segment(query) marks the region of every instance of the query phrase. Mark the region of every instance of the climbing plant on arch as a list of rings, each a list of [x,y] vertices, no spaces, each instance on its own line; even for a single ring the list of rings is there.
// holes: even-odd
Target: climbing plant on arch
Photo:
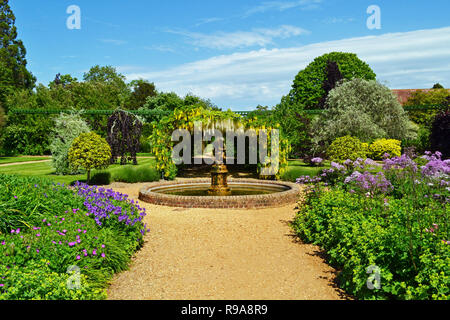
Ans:
[[[179,142],[172,142],[172,133],[177,129],[186,129],[193,135],[194,129],[194,123],[199,121],[203,124],[210,125],[216,123],[231,122],[237,124],[246,130],[253,129],[258,136],[260,130],[266,130],[267,134],[267,147],[269,154],[271,149],[271,134],[272,130],[277,129],[281,131],[278,124],[271,125],[258,120],[257,117],[246,119],[230,110],[226,111],[221,111],[208,109],[198,105],[193,105],[175,109],[172,113],[164,117],[158,121],[152,123],[153,127],[152,135],[149,137],[153,152],[156,158],[157,168],[162,175],[167,179],[174,179],[178,173],[178,168],[172,158],[173,147]],[[284,137],[282,132],[280,132],[279,145],[279,169],[276,178],[284,172],[287,166],[290,147],[288,140]],[[262,169],[267,166],[258,162],[258,172],[261,178],[270,178],[261,175]],[[203,149],[210,142],[203,141]],[[226,133],[223,133],[224,138]]]

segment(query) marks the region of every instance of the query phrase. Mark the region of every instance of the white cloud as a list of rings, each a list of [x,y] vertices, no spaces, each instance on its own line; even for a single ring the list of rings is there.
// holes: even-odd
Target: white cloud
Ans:
[[[322,0],[299,0],[295,1],[267,1],[263,2],[259,5],[247,10],[244,16],[249,16],[258,13],[262,13],[273,10],[278,11],[283,11],[295,8],[300,7],[301,10],[309,10],[317,8],[318,4],[322,2]]]
[[[235,110],[244,110],[259,105],[273,105],[279,102],[282,96],[288,93],[293,80],[298,71],[304,68],[316,57],[328,52],[335,51],[353,52],[370,65],[377,75],[379,80],[386,83],[392,88],[427,88],[438,82],[450,86],[450,26],[446,28],[423,30],[346,39],[313,44],[300,47],[267,50],[263,49],[242,53],[223,55],[158,71],[145,72],[142,68],[126,73],[128,79],[144,78],[154,82],[159,90],[176,92],[181,95],[191,92],[205,98],[209,98],[221,107],[231,107]]]
[[[223,18],[213,17],[211,18],[207,18],[199,19],[199,22],[195,24],[196,27],[200,26],[200,25],[212,23],[224,20]]]
[[[169,46],[165,45],[154,45],[152,46],[148,46],[144,47],[144,49],[152,51],[167,52],[174,53],[176,52],[175,49]]]
[[[256,46],[263,47],[275,43],[272,41],[276,38],[284,39],[309,33],[309,31],[298,27],[287,25],[283,25],[276,28],[269,29],[265,28],[254,29],[251,31],[223,32],[219,32],[212,34],[206,34],[202,33],[177,30],[166,30],[166,32],[182,35],[190,39],[190,43],[196,46],[221,50],[226,49],[249,47]]]
[[[356,19],[354,18],[344,18],[333,17],[329,18],[322,20],[323,23],[330,24],[347,23],[356,21]]]
[[[123,45],[127,43],[128,42],[124,40],[112,39],[100,39],[101,42],[109,44],[118,45]]]

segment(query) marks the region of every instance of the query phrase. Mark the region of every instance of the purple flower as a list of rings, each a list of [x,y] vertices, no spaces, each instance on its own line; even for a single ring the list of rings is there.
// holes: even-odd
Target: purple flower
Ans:
[[[321,181],[321,178],[319,177],[312,178],[309,176],[301,176],[300,178],[296,179],[296,183],[299,184],[310,184],[317,183]],[[120,220],[120,217],[119,218]]]
[[[319,157],[314,157],[316,158],[312,158],[311,161],[313,164],[320,165],[323,161],[323,159]]]
[[[450,175],[450,164],[445,162],[440,159],[430,158],[431,159],[426,165],[421,167],[422,171],[421,171],[423,176],[426,176],[434,178],[441,178]]]
[[[345,170],[345,166],[344,166],[340,164],[335,162],[331,162],[331,166],[332,168],[338,170],[336,171],[340,171]]]
[[[370,174],[372,173],[366,172],[363,174],[355,170],[350,176],[345,179],[344,183],[349,184],[355,185],[358,189],[364,193],[369,195],[373,195],[377,193],[387,193],[393,190],[393,187],[389,180],[387,180],[383,172],[379,172],[375,175]]]
[[[418,168],[417,169],[417,164],[409,157],[405,154],[402,155],[402,156],[384,160],[383,168],[385,171],[394,170],[405,169],[409,169],[414,172],[416,172]]]

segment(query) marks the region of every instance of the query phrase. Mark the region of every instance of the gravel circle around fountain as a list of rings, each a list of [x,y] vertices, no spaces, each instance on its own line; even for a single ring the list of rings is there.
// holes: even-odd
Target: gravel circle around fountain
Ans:
[[[228,209],[180,208],[154,205],[139,201],[139,205],[146,208],[148,213],[144,220],[150,228],[150,232],[145,236],[145,244],[134,256],[130,269],[115,276],[108,290],[108,298],[112,300],[301,300],[335,300],[348,298],[334,283],[336,271],[325,262],[319,248],[313,245],[300,243],[295,236],[289,224],[295,218],[296,204],[291,204],[276,208],[254,209]],[[142,188],[149,184],[135,184],[115,183],[107,187],[129,195],[131,199],[137,199]]]
[[[229,178],[228,181],[229,186],[238,185],[244,185],[262,188],[268,187],[275,188],[279,188],[279,192],[269,194],[253,195],[221,196],[190,196],[166,194],[155,191],[165,188],[193,185],[194,186],[209,185],[212,179],[204,178],[198,178],[196,179],[187,179],[172,181],[163,181],[151,183],[140,190],[139,199],[148,203],[173,207],[192,208],[208,208],[217,209],[221,208],[230,209],[246,209],[269,208],[278,207],[294,203],[298,200],[300,189],[298,185],[294,183],[267,180],[249,179],[237,179]]]

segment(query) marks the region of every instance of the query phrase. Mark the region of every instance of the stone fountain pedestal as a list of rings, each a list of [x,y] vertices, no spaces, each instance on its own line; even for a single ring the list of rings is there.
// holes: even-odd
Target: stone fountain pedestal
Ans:
[[[212,166],[211,175],[211,186],[208,191],[208,195],[215,196],[226,196],[231,194],[231,190],[227,182],[228,171],[225,164],[216,164]]]

